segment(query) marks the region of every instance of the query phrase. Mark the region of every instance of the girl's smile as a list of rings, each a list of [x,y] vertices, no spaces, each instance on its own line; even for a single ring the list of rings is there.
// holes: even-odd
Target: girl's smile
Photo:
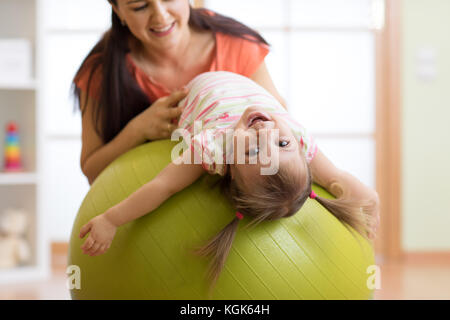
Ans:
[[[255,111],[251,111],[256,108],[249,107],[251,108],[246,109],[248,110],[250,109],[249,113],[246,118],[248,128],[252,128],[256,130],[261,127],[262,123],[262,122],[271,121],[271,119],[269,115],[265,112],[260,110]]]

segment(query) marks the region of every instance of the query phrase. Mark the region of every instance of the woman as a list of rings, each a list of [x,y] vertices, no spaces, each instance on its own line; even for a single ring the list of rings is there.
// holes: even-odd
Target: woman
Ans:
[[[268,53],[267,43],[258,33],[232,19],[220,15],[204,9],[195,9],[189,6],[189,0],[109,0],[112,7],[112,27],[95,46],[83,62],[74,79],[76,97],[79,101],[82,114],[82,139],[81,168],[91,184],[106,166],[123,153],[149,140],[167,139],[176,128],[174,124],[182,111],[177,106],[178,102],[186,96],[186,90],[181,88],[197,75],[204,72],[221,70],[235,72],[248,77],[258,83],[271,93],[285,106],[284,102],[274,86],[263,59]]]

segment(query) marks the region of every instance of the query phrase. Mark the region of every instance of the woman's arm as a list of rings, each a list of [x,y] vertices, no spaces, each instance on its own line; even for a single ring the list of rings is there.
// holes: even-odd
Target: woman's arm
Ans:
[[[251,79],[260,85],[268,91],[280,102],[285,109],[287,109],[286,103],[285,101],[278,92],[274,84],[266,66],[264,60],[255,72],[250,78]]]
[[[88,179],[89,184],[92,184],[101,171],[120,155],[142,143],[143,142],[130,122],[113,140],[106,144],[104,144],[101,138],[94,129],[93,112],[95,103],[92,99],[88,99],[87,103],[82,111],[82,146],[80,163],[82,171]],[[80,97],[80,101],[85,101],[86,97],[84,92],[81,92]]]
[[[150,106],[132,119],[111,141],[104,145],[102,139],[99,137],[94,129],[93,114],[94,101],[89,99],[82,113],[82,143],[81,168],[91,184],[104,168],[119,156],[131,149],[143,143],[147,140],[154,140],[170,138],[172,131],[176,129],[177,125],[172,124],[172,120],[178,118],[182,112],[182,107],[177,105],[188,93],[187,89],[172,92],[169,96],[162,97],[158,99]],[[84,101],[86,95],[81,91],[80,101]]]

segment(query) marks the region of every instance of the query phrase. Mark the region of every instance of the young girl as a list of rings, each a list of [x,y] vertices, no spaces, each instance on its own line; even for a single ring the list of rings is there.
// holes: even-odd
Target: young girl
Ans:
[[[212,256],[210,278],[214,284],[224,265],[235,235],[239,221],[245,216],[251,218],[251,226],[262,221],[288,217],[298,212],[309,197],[318,201],[339,219],[352,227],[366,237],[373,238],[378,224],[378,194],[348,173],[336,168],[317,147],[312,138],[267,91],[248,78],[230,72],[210,72],[199,75],[188,84],[189,95],[179,103],[183,106],[183,112],[179,120],[179,127],[185,130],[184,134],[190,146],[154,178],[121,202],[91,220],[81,228],[80,238],[91,232],[82,246],[83,253],[93,256],[103,254],[110,246],[117,228],[154,210],[172,195],[192,184],[205,172],[222,175],[222,187],[236,212],[230,223],[203,247],[197,250],[198,255]],[[313,182],[325,187],[336,199],[327,199],[317,196],[311,188]],[[268,174],[261,173],[274,163],[277,167]],[[263,161],[263,154],[271,161]]]

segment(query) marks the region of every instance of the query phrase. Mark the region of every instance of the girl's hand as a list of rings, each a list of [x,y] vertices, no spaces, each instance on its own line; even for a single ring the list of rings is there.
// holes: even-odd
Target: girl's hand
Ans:
[[[170,138],[171,134],[177,127],[177,120],[183,111],[180,105],[178,108],[177,105],[182,99],[186,97],[188,90],[185,88],[174,92],[168,96],[160,98],[157,100],[149,107],[134,118],[130,122],[136,131],[140,141],[165,139]]]
[[[371,208],[369,213],[372,217],[371,222],[369,226],[370,230],[368,236],[371,239],[375,239],[380,223],[380,205],[378,195],[376,192],[375,194],[372,201],[373,205]]]
[[[89,232],[90,232],[89,236],[81,247],[83,253],[92,256],[96,256],[105,253],[109,248],[116,232],[117,227],[107,218],[105,214],[102,214],[92,219],[86,224],[81,228],[79,237],[82,238]]]

